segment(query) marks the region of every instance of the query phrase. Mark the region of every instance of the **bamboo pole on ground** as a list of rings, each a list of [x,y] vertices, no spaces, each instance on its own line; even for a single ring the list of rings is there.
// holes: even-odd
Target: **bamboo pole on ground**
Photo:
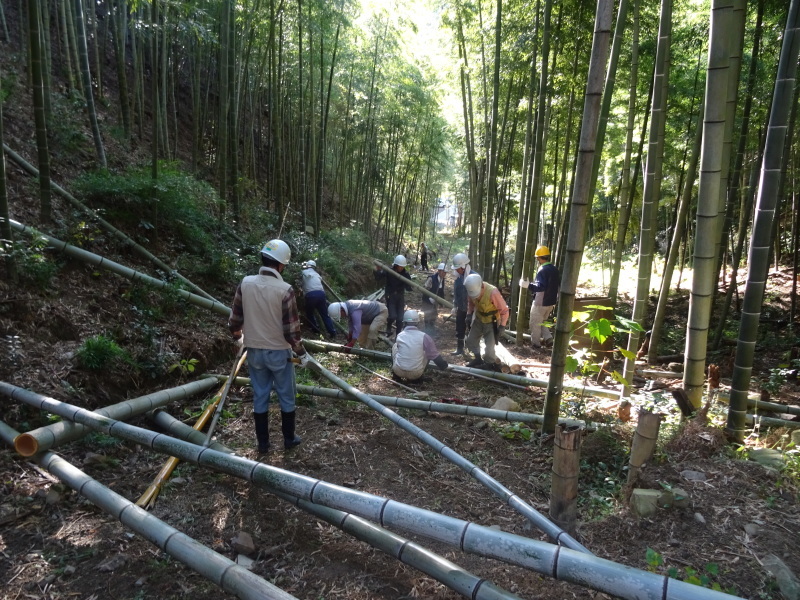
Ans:
[[[329,380],[353,397],[362,402],[423,443],[432,448],[441,456],[466,472],[509,506],[530,520],[532,524],[545,533],[556,542],[572,549],[588,553],[589,551],[567,533],[547,519],[517,495],[512,492],[477,466],[420,428],[374,400],[326,369],[311,356],[308,364],[316,372]]]
[[[405,564],[433,578],[453,590],[468,598],[476,600],[519,600],[519,597],[508,592],[486,580],[478,577],[456,564],[420,545],[385,529],[370,521],[347,512],[312,503],[290,494],[275,492],[278,497],[342,530],[360,541],[364,542]],[[161,420],[165,415],[177,425],[174,430],[175,436],[188,441],[203,437],[198,432],[174,419],[161,410],[157,419]]]
[[[475,374],[495,381],[499,383],[506,382],[529,387],[546,388],[549,383],[545,380],[535,379],[517,375],[482,370],[453,364],[449,364],[448,371],[470,375]],[[618,390],[564,384],[563,391],[579,394],[614,399],[620,399],[620,394]],[[331,351],[344,352],[344,346],[320,341],[304,340],[304,346],[326,352]],[[352,348],[348,353],[378,359],[391,360],[391,354],[383,352],[358,348]]]
[[[130,247],[138,254],[151,262],[164,272],[175,276],[185,283],[198,294],[212,301],[216,301],[214,297],[192,282],[151,253],[145,248],[137,243],[131,238],[98,215],[96,211],[87,206],[51,180],[51,188],[88,216],[96,220],[98,224],[125,245]],[[5,144],[2,145],[7,155],[32,176],[38,177],[39,173],[37,169],[30,164]]]
[[[290,494],[317,504],[348,511],[388,528],[398,528],[476,555],[499,560],[537,572],[560,581],[574,583],[627,600],[640,600],[644,598],[667,598],[671,600],[733,600],[734,596],[612,562],[589,554],[512,534],[356,490],[343,487],[244,458],[230,455],[111,419],[73,405],[40,395],[5,382],[0,382],[0,393],[13,399],[82,424],[90,428],[146,447],[158,452],[243,479],[269,491]]]
[[[631,453],[629,461],[629,468],[627,482],[634,483],[638,477],[644,464],[651,458],[655,450],[662,417],[649,410],[641,409],[639,412],[637,426],[631,446]]]
[[[560,425],[556,426],[552,469],[551,494],[549,512],[550,518],[557,524],[572,535],[576,535],[577,513],[578,479],[580,464],[580,448],[583,430],[579,427]]]
[[[159,288],[165,288],[171,285],[166,282],[129,268],[115,262],[62,241],[10,219],[9,224],[14,230],[32,235],[37,235],[42,237],[56,250],[94,266],[108,270],[134,281],[139,280]],[[215,300],[211,300],[202,296],[180,289],[174,291],[183,298],[196,305],[226,316],[230,316],[230,308]]]
[[[190,383],[135,398],[99,409],[96,413],[115,419],[124,421],[175,401],[180,400],[211,389],[215,384],[214,380],[202,379]],[[68,421],[60,421],[19,435],[14,442],[15,450],[23,456],[31,456],[50,449],[62,444],[76,440],[88,433],[85,426]]]
[[[227,558],[205,546],[145,511],[110,489],[104,486],[53,452],[43,452],[32,459],[91,502],[165,552],[223,589],[234,594],[239,598],[254,600],[291,600],[296,598]],[[0,420],[0,438],[12,447],[19,433]]]
[[[241,366],[246,358],[247,352],[241,347],[238,352],[231,375],[200,416],[193,427],[196,431],[200,432],[214,415],[208,434],[204,439],[203,446],[209,446],[212,434],[221,410],[216,410],[223,405],[226,396],[236,377]],[[170,457],[165,463],[152,482],[136,502],[137,506],[147,509],[152,508],[163,486],[181,461],[175,457]]]
[[[402,388],[415,394],[418,392],[412,388],[392,379],[379,374],[369,369],[363,365],[356,362],[355,365],[370,373],[397,386]]]

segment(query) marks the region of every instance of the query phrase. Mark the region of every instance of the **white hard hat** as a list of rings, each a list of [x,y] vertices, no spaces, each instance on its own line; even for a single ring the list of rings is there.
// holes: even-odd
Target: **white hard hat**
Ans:
[[[445,263],[441,263],[437,266],[437,270],[442,271],[446,270],[446,266]]]
[[[344,310],[345,314],[347,314],[347,308],[345,302],[333,302],[328,307],[328,314],[331,319],[338,321],[341,319],[341,310]]]
[[[470,261],[469,257],[463,253],[459,253],[454,256],[453,261],[453,269],[464,268]]]
[[[398,265],[396,266],[406,267],[407,265],[407,260],[405,256],[403,255],[397,255],[394,259],[392,266]]]
[[[262,256],[268,257],[280,263],[285,265],[289,263],[291,258],[291,251],[288,245],[283,240],[275,239],[266,243],[261,252]]]
[[[403,323],[419,323],[420,319],[419,312],[413,309],[409,309],[404,312],[403,319]]]
[[[306,268],[316,268],[316,262],[313,260],[309,260],[304,263],[303,262],[303,267]]]
[[[480,295],[482,284],[482,279],[480,275],[476,273],[472,273],[465,278],[464,283],[467,293],[470,298],[476,298]]]

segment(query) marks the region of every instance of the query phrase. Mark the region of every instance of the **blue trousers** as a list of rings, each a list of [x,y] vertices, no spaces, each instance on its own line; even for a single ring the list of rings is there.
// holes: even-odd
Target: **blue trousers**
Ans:
[[[306,293],[304,299],[306,316],[311,326],[312,330],[316,333],[320,333],[320,328],[316,316],[316,311],[318,311],[322,319],[324,325],[331,338],[335,335],[336,331],[333,323],[327,311],[328,305],[325,292],[321,290]]]
[[[268,412],[270,393],[274,389],[277,395],[282,413],[295,411],[295,403],[296,393],[294,364],[288,361],[292,356],[292,349],[278,350],[271,350],[255,348],[247,348],[247,364],[254,396],[253,413],[264,413]]]

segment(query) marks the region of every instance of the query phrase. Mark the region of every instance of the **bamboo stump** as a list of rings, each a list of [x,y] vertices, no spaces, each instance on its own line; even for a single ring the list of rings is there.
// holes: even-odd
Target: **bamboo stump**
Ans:
[[[556,428],[555,435],[549,515],[553,522],[575,538],[576,532],[576,525],[579,465],[580,461],[580,447],[583,428],[578,426],[567,426],[560,423]]]
[[[644,464],[651,458],[655,450],[662,417],[649,410],[641,409],[639,413],[637,427],[631,447],[631,454],[629,462],[628,483],[634,482],[638,477]]]

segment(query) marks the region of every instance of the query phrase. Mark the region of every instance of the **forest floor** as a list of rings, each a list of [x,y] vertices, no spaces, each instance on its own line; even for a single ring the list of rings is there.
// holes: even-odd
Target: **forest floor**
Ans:
[[[689,421],[680,427],[672,400],[657,406],[665,417],[658,454],[644,470],[641,488],[681,487],[689,493],[689,507],[660,510],[650,518],[636,518],[627,504],[624,467],[639,408],[652,407],[653,394],[632,398],[631,421],[620,419],[619,402],[567,396],[572,415],[606,426],[583,437],[576,538],[597,556],[631,566],[688,580],[694,572],[744,598],[782,598],[763,562],[772,555],[800,574],[798,481],[787,471],[764,467],[725,445],[718,419]],[[129,600],[144,598],[225,598],[232,597],[131,531],[28,460],[5,448],[0,451],[0,598],[79,598]],[[255,541],[252,570],[300,599],[457,598],[456,592],[247,482],[182,463],[158,498],[150,513],[219,553],[237,559],[230,540],[242,530]],[[452,464],[359,402],[304,396],[298,399],[298,432],[305,440],[296,450],[256,456],[250,388],[233,386],[216,439],[242,456],[325,481],[535,539],[547,541],[529,522]],[[76,366],[75,353],[83,340],[105,329],[131,327],[137,320],[127,284],[68,260],[45,292],[31,292],[1,284],[0,332],[6,339],[0,379],[47,396],[93,408],[184,383],[191,378],[179,369],[155,381],[122,368],[90,373]],[[397,412],[481,468],[544,515],[548,513],[553,441],[506,422],[398,408]],[[166,457],[95,432],[54,451],[123,497],[135,502],[152,480]],[[195,310],[180,310],[158,323],[160,351],[198,360],[192,379],[202,372],[228,374],[235,356],[222,318]],[[604,598],[605,594],[494,560],[469,555],[410,534],[409,538],[523,599]],[[435,400],[489,407],[502,395],[513,399],[524,412],[540,413],[545,389],[520,390],[452,373],[435,372],[414,388]],[[353,356],[317,353],[321,364],[368,394],[407,396],[411,394],[359,368],[357,362],[388,377],[390,363]],[[21,431],[48,422],[37,410],[2,399],[4,421]],[[760,347],[757,374],[764,375],[784,360],[768,341],[784,334],[771,324]],[[546,380],[548,355],[525,348],[509,348],[523,362],[530,377]],[[441,312],[433,339],[448,360],[455,345],[454,326]],[[190,423],[211,393],[168,406],[169,413]],[[756,432],[749,440],[749,448],[780,445],[788,429]],[[685,329],[686,293],[674,295],[669,314],[670,328]],[[798,383],[789,379],[773,400],[800,407]],[[769,288],[781,302],[788,297],[784,274],[774,274]],[[330,387],[330,383],[307,370],[298,370],[298,383]],[[729,383],[731,346],[716,358],[723,369],[723,388]],[[280,418],[273,403],[270,413],[272,435],[279,438]],[[659,379],[654,386],[666,395],[680,379]],[[408,294],[409,305],[418,306],[417,293]],[[127,265],[136,258],[111,255]],[[720,415],[725,407],[716,404],[709,413]],[[226,300],[232,290],[213,290]],[[143,417],[131,423],[152,428]]]

